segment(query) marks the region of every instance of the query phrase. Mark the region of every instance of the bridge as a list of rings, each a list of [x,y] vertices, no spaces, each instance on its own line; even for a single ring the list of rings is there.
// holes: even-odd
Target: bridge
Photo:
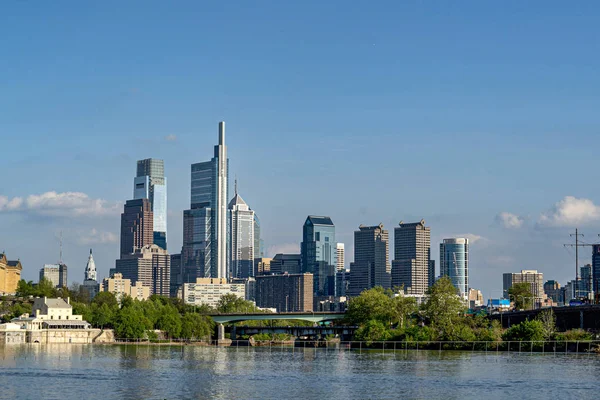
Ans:
[[[491,320],[499,320],[504,328],[508,328],[513,325],[517,324],[526,320],[532,320],[536,318],[541,311],[552,309],[556,317],[556,325],[559,330],[568,330],[577,328],[598,331],[600,330],[600,305],[583,305],[581,306],[572,306],[545,308],[530,310],[507,312],[490,315]]]
[[[231,327],[231,331],[230,336],[232,340],[237,340],[241,336],[245,335],[250,336],[257,334],[288,334],[296,338],[302,338],[314,340],[323,339],[329,335],[333,335],[344,341],[351,341],[354,333],[358,328],[357,326],[339,326],[331,325],[329,326],[316,326],[308,327],[298,326],[276,327],[261,327],[235,326]]]
[[[208,314],[216,323],[221,324],[243,321],[254,321],[277,320],[301,320],[316,323],[335,320],[344,319],[345,313],[343,312],[284,312],[280,313],[244,313],[222,314]]]

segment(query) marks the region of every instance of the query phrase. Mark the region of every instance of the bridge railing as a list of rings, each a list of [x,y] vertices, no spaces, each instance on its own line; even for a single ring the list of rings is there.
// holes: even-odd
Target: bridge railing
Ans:
[[[213,340],[209,341],[201,340],[177,339],[152,340],[142,339],[128,339],[116,338],[114,343],[121,344],[137,345],[188,346],[208,346],[235,349],[244,349],[257,348],[274,350],[293,351],[300,349],[312,349],[330,351],[371,351],[392,352],[427,351],[440,351],[453,350],[490,353],[541,353],[554,354],[569,353],[596,354],[600,355],[600,340],[509,341],[356,341],[324,340],[296,340],[292,339],[286,340]]]

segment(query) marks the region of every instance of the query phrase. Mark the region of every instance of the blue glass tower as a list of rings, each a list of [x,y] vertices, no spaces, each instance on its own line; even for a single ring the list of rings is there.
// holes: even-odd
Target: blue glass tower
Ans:
[[[150,203],[153,214],[153,243],[166,250],[167,246],[167,180],[164,174],[164,161],[159,159],[145,159],[137,161],[137,173],[134,182],[134,194],[133,199],[148,199]]]
[[[315,296],[330,296],[335,294],[336,253],[337,253],[335,237],[335,227],[330,217],[322,216],[308,216],[303,227],[303,240],[301,244],[302,273],[313,273],[314,293]]]
[[[468,295],[468,238],[452,238],[450,239],[444,239],[440,246],[440,272],[441,276],[449,276],[458,293],[462,298],[467,299]]]

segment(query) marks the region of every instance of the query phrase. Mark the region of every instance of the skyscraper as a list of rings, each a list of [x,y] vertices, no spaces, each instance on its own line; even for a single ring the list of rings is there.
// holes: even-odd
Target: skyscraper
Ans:
[[[123,278],[130,279],[132,283],[139,282],[150,289],[151,294],[155,294],[168,297],[170,294],[170,256],[168,252],[156,245],[146,245],[141,248],[137,248],[134,253],[125,255],[120,259],[116,261],[116,265],[114,273],[121,273]]]
[[[591,295],[592,287],[592,266],[590,263],[580,267],[580,276],[579,289],[578,296],[588,299]]]
[[[323,296],[334,295],[335,291],[336,256],[335,227],[330,217],[324,216],[308,216],[303,226],[303,240],[301,244],[302,268],[302,273],[312,273],[314,282],[314,294],[317,296]]]
[[[298,274],[266,275],[256,276],[256,303],[258,307],[267,308],[276,308],[277,312],[308,312],[313,311],[313,297],[312,293],[313,285],[313,277],[311,273]]]
[[[229,276],[233,278],[247,278],[254,275],[253,270],[255,247],[255,240],[254,236],[255,230],[255,222],[254,213],[237,192],[237,188],[233,199],[229,202],[230,250],[230,267]]]
[[[539,273],[537,270],[521,270],[521,273],[503,273],[503,284],[504,298],[509,298],[508,290],[515,284],[520,283],[529,283],[531,292],[533,295],[534,299],[526,299],[523,301],[527,304],[534,304],[541,301],[545,296],[544,288],[543,273]],[[513,301],[515,299],[509,299]]]
[[[124,206],[124,211],[121,215],[121,227],[120,250],[121,258],[126,255],[131,254],[137,249],[149,245],[153,244],[153,214],[151,210],[151,205],[148,199],[136,199],[127,201]]]
[[[182,255],[182,261],[186,270],[195,269],[198,274],[190,281],[184,281],[193,283],[199,277],[227,278],[227,266],[228,262],[227,241],[228,162],[225,141],[225,122],[219,122],[219,144],[214,147],[214,156],[210,161],[192,164],[191,169],[191,209],[184,211],[184,229]]]
[[[469,245],[467,238],[452,238],[450,239],[444,239],[440,246],[440,275],[449,277],[457,290],[457,294],[466,300],[469,292],[468,281],[468,265],[469,261],[468,250]]]
[[[392,287],[403,286],[406,293],[420,295],[424,295],[429,287],[434,283],[435,269],[430,250],[430,228],[425,226],[425,220],[414,223],[405,223],[401,221],[394,231],[394,259],[392,262]]]
[[[137,174],[134,180],[134,195],[133,199],[148,199],[150,203],[153,214],[153,242],[163,249],[167,250],[167,180],[164,174],[164,161],[157,159],[145,159],[137,161]]]
[[[346,270],[345,269],[345,252],[344,243],[337,243],[336,246],[336,269],[338,272]]]
[[[354,261],[350,265],[350,282],[348,292],[348,296],[358,296],[363,290],[372,288],[376,286],[381,286],[386,289],[390,288],[391,284],[389,256],[389,234],[387,230],[383,229],[383,223],[376,226],[366,226],[360,225],[359,230],[354,232]]]
[[[67,267],[64,263],[60,262],[59,264],[46,264],[40,269],[39,278],[40,280],[45,279],[51,282],[56,288],[68,287],[67,274]]]
[[[254,254],[255,258],[260,258],[264,257],[264,244],[262,238],[261,240],[260,231],[260,220],[257,215],[258,214],[254,213]]]

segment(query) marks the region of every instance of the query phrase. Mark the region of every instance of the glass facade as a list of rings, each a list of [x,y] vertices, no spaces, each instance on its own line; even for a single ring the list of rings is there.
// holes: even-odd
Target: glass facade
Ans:
[[[462,298],[467,299],[468,295],[468,239],[464,238],[454,238],[450,239],[444,239],[440,246],[440,276],[449,276],[458,293]]]
[[[197,278],[211,277],[216,268],[216,264],[212,254],[212,211],[210,208],[202,208],[198,209],[185,210],[183,218],[183,240],[182,255],[183,271],[182,282],[195,282]]]
[[[337,259],[337,247],[335,237],[335,227],[330,217],[314,216],[308,216],[303,227],[303,240],[301,245],[302,267],[302,273],[313,273],[314,277],[314,295],[321,296],[335,295],[335,279]]]
[[[149,199],[152,208],[153,216],[154,243],[166,250],[167,248],[167,180],[164,175],[164,161],[157,159],[147,159],[137,161],[137,175],[134,180],[134,199]]]
[[[229,237],[230,247],[229,276],[232,278],[246,278],[254,276],[253,270],[254,262],[255,240],[254,236],[255,228],[255,222],[254,213],[243,200],[240,196],[236,194],[229,204],[229,216],[230,238]]]

